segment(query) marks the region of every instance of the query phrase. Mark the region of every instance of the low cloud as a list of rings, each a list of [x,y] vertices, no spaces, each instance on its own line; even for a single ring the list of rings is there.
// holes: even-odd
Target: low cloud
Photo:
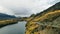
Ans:
[[[34,14],[41,12],[43,10],[47,9],[49,7],[52,6],[54,3],[53,1],[55,1],[55,0],[0,0],[0,5],[1,5],[7,8],[8,9],[12,10],[15,13],[15,15],[31,15],[33,12]],[[53,4],[51,4],[51,1]],[[57,2],[57,1],[56,2]]]

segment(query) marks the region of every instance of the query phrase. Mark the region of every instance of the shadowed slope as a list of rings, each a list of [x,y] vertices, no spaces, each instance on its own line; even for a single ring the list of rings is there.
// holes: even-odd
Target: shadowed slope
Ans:
[[[14,16],[9,15],[1,13],[0,14],[0,28],[5,26],[8,25],[13,24],[18,22],[15,20],[13,20],[17,18]]]

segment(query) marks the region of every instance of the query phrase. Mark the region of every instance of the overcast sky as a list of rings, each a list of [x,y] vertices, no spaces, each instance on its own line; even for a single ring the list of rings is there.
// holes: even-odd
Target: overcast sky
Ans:
[[[41,11],[46,9],[51,6],[60,1],[60,0],[56,1],[58,0],[0,0],[0,13],[4,13],[16,15],[21,16],[19,15],[23,16],[30,15],[34,13],[35,14],[41,12]]]
[[[40,12],[50,7],[55,4],[55,3],[60,2],[60,0],[0,0],[0,13],[3,13],[11,15],[22,16],[28,16],[34,13],[35,14]],[[1,29],[0,30],[0,34],[24,34],[25,28],[25,22],[19,22],[18,24],[10,25],[12,26],[7,26]]]

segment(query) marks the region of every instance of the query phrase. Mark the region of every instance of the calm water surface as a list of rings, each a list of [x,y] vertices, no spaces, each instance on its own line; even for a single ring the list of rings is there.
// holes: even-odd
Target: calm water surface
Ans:
[[[6,26],[0,29],[0,34],[25,34],[25,26],[26,22],[18,22],[17,24]]]

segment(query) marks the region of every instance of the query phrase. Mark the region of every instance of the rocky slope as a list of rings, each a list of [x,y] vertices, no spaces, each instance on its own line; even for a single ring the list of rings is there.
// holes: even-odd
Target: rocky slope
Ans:
[[[40,13],[39,12],[36,16],[35,14],[34,17],[29,18],[25,21],[27,21],[26,27],[26,31],[25,34],[60,34],[60,2],[57,3],[49,8],[45,10]]]

